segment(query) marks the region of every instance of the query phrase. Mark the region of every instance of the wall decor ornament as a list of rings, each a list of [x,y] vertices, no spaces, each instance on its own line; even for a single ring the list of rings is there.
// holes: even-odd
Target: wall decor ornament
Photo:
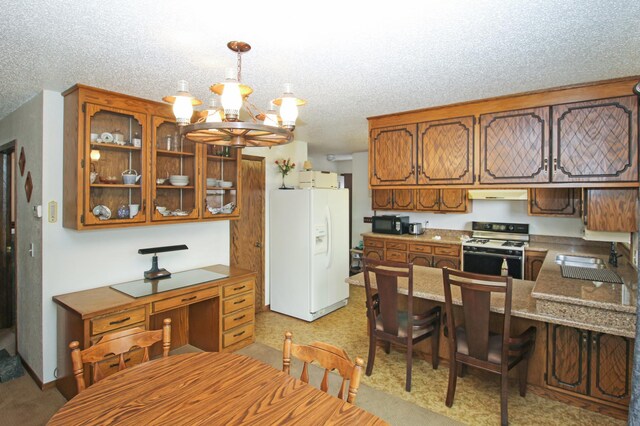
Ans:
[[[21,176],[25,175],[24,174],[25,167],[26,163],[26,157],[24,151],[24,147],[21,147],[21,149],[18,162]]]
[[[30,172],[27,172],[27,175],[25,183],[25,189],[27,200],[27,202],[30,202],[30,200],[32,193],[33,188],[33,184]]]

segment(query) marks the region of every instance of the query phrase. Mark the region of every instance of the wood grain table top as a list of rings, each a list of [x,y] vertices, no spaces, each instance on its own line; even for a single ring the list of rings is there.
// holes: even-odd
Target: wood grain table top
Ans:
[[[286,424],[387,425],[384,421],[360,408],[323,392],[255,359],[238,354],[205,352],[171,356],[151,361],[112,375],[93,385],[66,403],[49,421],[48,425],[155,425],[166,424],[177,425],[222,424],[227,425],[256,424]]]

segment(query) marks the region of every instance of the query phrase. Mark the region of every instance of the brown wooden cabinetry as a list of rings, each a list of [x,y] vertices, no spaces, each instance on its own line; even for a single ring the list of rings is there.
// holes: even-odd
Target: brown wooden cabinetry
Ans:
[[[546,252],[537,251],[533,250],[525,250],[525,274],[524,279],[527,280],[536,281],[537,277],[546,257]]]
[[[532,183],[541,183],[549,181],[548,165],[549,141],[549,108],[544,107],[480,115],[480,183],[485,184]]]
[[[638,182],[638,98],[634,96],[622,97],[554,106],[552,134],[553,146],[553,182]]]
[[[64,163],[63,226],[77,230],[202,220],[206,218],[219,219],[233,219],[238,217],[239,209],[236,199],[240,186],[240,169],[237,165],[242,153],[236,149],[229,150],[230,161],[226,168],[209,166],[206,161],[207,153],[205,147],[180,137],[169,105],[80,85],[76,85],[64,93]],[[206,208],[212,205],[205,197],[209,196],[205,176],[231,182],[231,188],[217,188],[218,203],[234,203],[233,209],[212,213]],[[172,184],[168,178],[175,175],[187,176],[188,180],[185,185]]]
[[[474,182],[473,161],[473,152],[475,117],[469,116],[428,122],[418,124],[418,157],[417,162],[418,184],[470,184]]]
[[[425,211],[445,213],[448,212],[463,213],[467,213],[471,211],[471,202],[468,197],[467,190],[461,189],[418,189],[416,192],[416,211]]]
[[[368,258],[402,262],[411,262],[419,266],[435,267],[440,268],[447,267],[456,269],[460,269],[460,245],[448,244],[439,244],[416,242],[409,241],[405,239],[379,238],[364,237],[364,256]]]
[[[579,394],[619,404],[625,406],[629,404],[631,389],[631,364],[633,357],[633,342],[630,338],[582,330],[571,327],[552,324],[548,325],[547,381],[548,385]]]
[[[414,210],[415,206],[414,194],[414,190],[406,189],[408,190],[398,189],[374,189],[372,192],[372,210]]]
[[[584,224],[588,230],[597,231],[624,232],[634,232],[638,230],[637,223],[637,211],[638,189],[585,189],[583,195],[584,203],[583,216]]]
[[[528,190],[528,199],[529,203],[528,210],[529,215],[538,216],[580,217],[580,213],[581,191],[577,188],[537,188]]]
[[[371,186],[382,185],[410,185],[416,183],[415,163],[416,159],[416,124],[410,125],[396,126],[384,128],[372,129],[370,135],[369,165],[370,181]]]

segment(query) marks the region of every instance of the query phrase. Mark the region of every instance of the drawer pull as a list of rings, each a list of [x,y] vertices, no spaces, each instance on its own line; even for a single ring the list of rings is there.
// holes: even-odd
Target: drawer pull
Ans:
[[[112,321],[108,324],[110,325],[114,325],[123,323],[130,320],[131,318],[132,317],[127,317],[120,320]]]
[[[238,317],[234,318],[234,321],[237,321],[242,319],[246,317],[246,315],[242,314],[244,315],[242,315]]]
[[[244,334],[245,332],[244,330],[241,332],[233,335],[233,337],[238,337]]]
[[[247,286],[245,285],[241,285],[243,286],[235,287],[233,289],[234,291],[238,291],[245,288]]]
[[[119,363],[113,363],[115,364],[111,364],[110,363],[109,368],[114,368],[119,366]],[[124,360],[125,364],[129,362],[130,360],[131,362],[131,358],[128,358]]]
[[[242,299],[240,300],[232,303],[235,304],[240,304],[245,302],[246,300],[247,299]]]
[[[185,302],[190,301],[195,299],[198,297],[195,295],[193,296],[192,296],[188,298],[183,299],[180,301]]]

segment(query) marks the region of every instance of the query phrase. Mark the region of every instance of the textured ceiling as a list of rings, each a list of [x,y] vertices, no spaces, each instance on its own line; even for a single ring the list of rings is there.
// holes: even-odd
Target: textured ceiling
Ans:
[[[301,109],[295,138],[309,143],[310,153],[347,153],[367,150],[367,116],[376,115],[563,85],[640,74],[640,1],[562,0],[499,0],[374,2],[323,1],[235,2],[231,8],[223,2],[162,0],[0,1],[0,119],[44,88],[61,92],[77,82],[155,100],[175,91],[177,79],[187,79],[194,94],[206,101],[209,85],[223,79],[225,67],[235,65],[235,55],[225,47],[228,40],[244,40],[254,48],[243,57],[243,82],[255,88],[250,100],[261,109],[282,92],[282,83],[292,82],[296,94],[309,102]]]

